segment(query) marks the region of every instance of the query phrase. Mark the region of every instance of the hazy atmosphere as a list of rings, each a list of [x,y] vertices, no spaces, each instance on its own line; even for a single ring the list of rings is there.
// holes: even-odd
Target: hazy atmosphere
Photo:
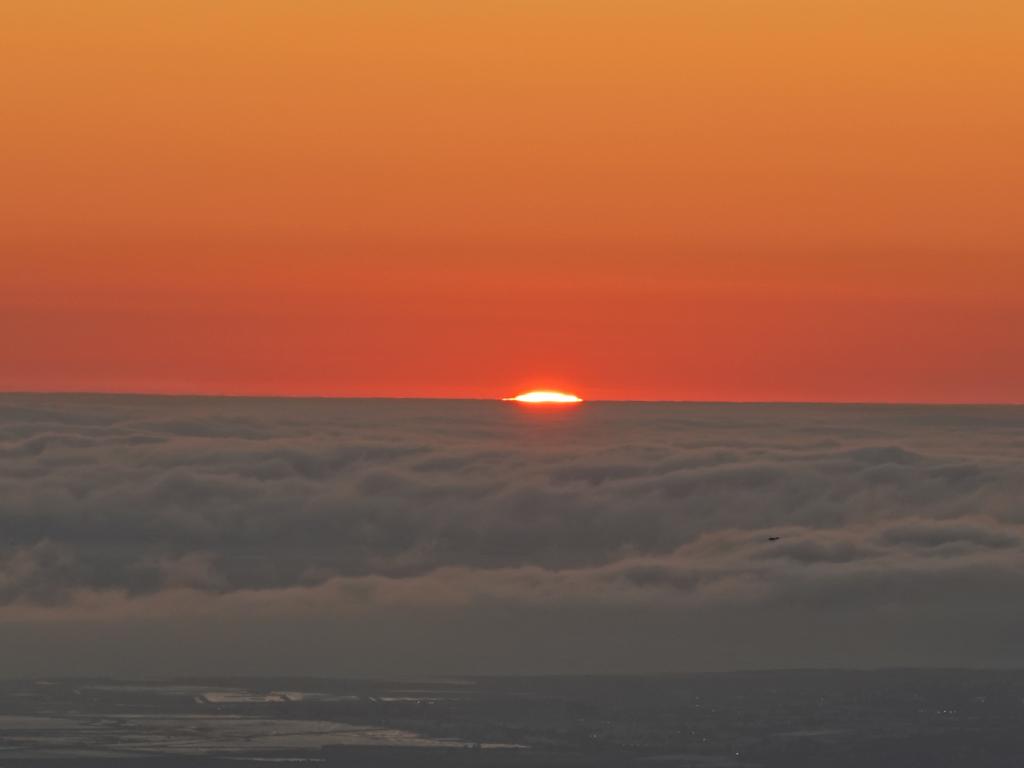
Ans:
[[[670,672],[740,668],[903,665],[994,666],[1024,664],[1024,618],[1018,608],[1024,581],[1024,409],[1012,407],[820,406],[591,403],[555,410],[484,401],[345,401],[6,395],[0,398],[0,621],[0,672],[7,674],[421,674],[556,672]]]
[[[5,0],[0,8],[0,175],[2,285],[0,390],[362,396],[495,397],[533,387],[575,388],[594,399],[1013,402],[1024,392],[1022,221],[1024,105],[1023,3],[1007,0]]]
[[[1024,0],[0,0],[0,766],[109,768],[258,768],[269,760],[357,768],[697,768],[1020,768],[1024,746],[1024,516]]]

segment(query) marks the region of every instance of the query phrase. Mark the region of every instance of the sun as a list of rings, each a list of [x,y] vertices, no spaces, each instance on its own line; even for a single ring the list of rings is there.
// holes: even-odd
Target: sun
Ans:
[[[532,391],[511,397],[504,398],[502,400],[522,403],[537,404],[560,404],[579,403],[583,401],[577,395],[553,391]]]

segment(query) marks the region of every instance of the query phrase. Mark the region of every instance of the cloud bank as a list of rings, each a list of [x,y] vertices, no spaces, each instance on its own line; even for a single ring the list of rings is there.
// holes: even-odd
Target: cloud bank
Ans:
[[[239,671],[274,663],[282,671],[348,673],[406,665],[402,671],[669,671],[729,667],[942,663],[981,666],[1024,663],[1018,605],[1024,578],[1024,408],[944,407],[592,404],[566,410],[533,410],[505,403],[434,401],[330,401],[7,395],[0,397],[0,619],[18,627],[8,663],[45,666],[44,651],[25,650],[35,637],[74,625],[114,647],[138,646],[144,628],[189,628],[196,643],[168,650],[170,669],[187,672],[212,664],[230,643],[241,644]],[[345,649],[358,628],[361,656],[342,663],[286,635],[300,624]],[[75,646],[76,667],[116,672],[121,668]],[[264,637],[285,633],[284,648],[252,650],[254,630]]]

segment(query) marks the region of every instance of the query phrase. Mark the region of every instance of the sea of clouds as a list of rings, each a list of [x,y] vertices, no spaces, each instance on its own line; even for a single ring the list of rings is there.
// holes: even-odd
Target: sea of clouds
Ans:
[[[981,666],[1024,664],[1024,408],[596,403],[556,409],[471,401],[289,400],[0,395],[0,621],[13,630],[0,643],[0,673],[45,669],[58,652],[72,658],[56,671],[120,672],[119,657],[146,661],[139,644],[179,635],[160,651],[170,671],[200,671],[236,658],[239,671],[363,672],[681,671],[707,668],[932,664]],[[104,654],[55,638],[64,626],[109,650]],[[254,647],[253,635],[275,638],[272,646]]]

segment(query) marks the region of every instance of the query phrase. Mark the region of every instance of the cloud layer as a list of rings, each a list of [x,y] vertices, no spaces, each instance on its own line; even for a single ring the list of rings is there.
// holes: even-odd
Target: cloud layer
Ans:
[[[0,618],[29,627],[53,627],[55,622],[237,622],[321,622],[328,633],[395,622],[425,631],[441,615],[458,638],[439,633],[437,660],[420,648],[424,669],[447,665],[448,643],[493,643],[477,619],[496,613],[520,628],[525,642],[475,672],[558,668],[545,632],[579,642],[580,671],[792,665],[802,660],[841,664],[912,663],[915,646],[923,661],[980,665],[1024,662],[1017,648],[1024,626],[1015,616],[1024,578],[1024,408],[599,404],[552,412],[489,402],[312,401],[9,395],[0,397]],[[580,635],[584,627],[629,621],[629,644],[614,632]]]

